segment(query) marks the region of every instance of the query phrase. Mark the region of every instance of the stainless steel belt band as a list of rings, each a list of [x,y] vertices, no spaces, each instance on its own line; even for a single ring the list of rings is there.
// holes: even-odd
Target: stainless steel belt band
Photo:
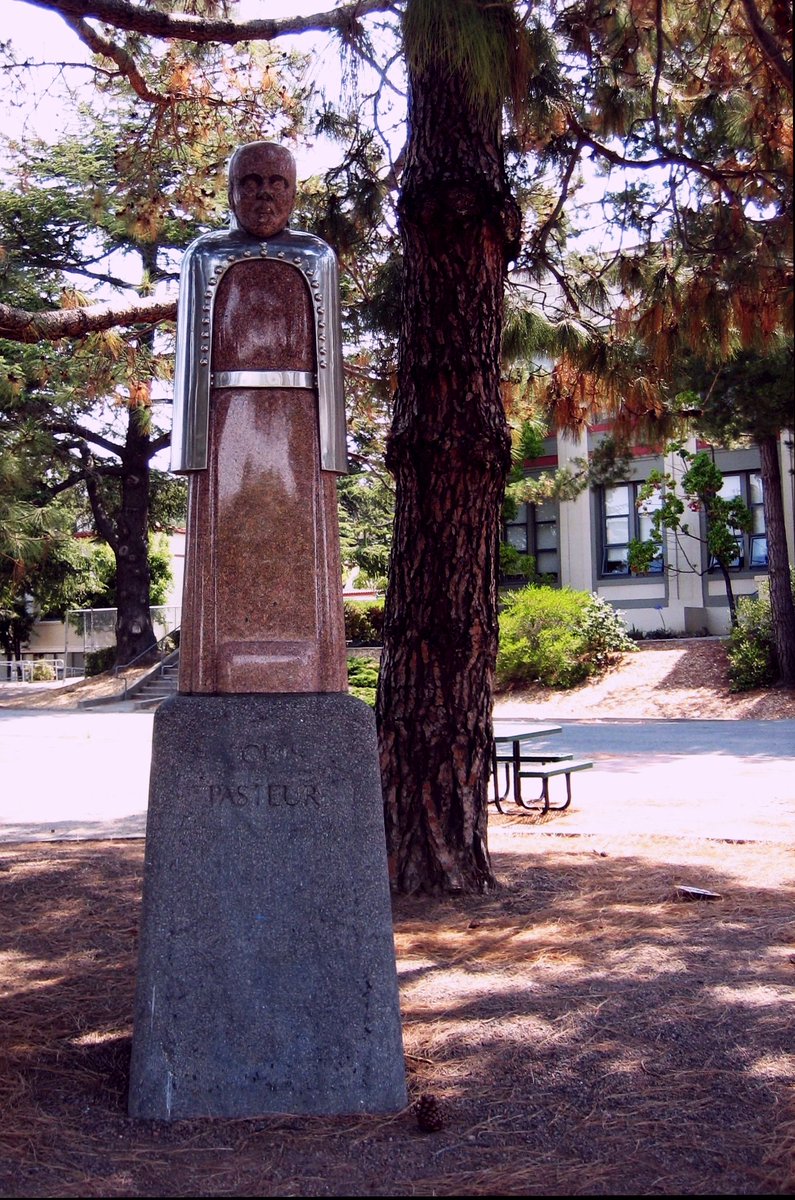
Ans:
[[[317,387],[317,378],[313,373],[298,371],[264,371],[245,370],[241,371],[218,371],[211,373],[209,386],[219,388],[304,388],[311,389]]]

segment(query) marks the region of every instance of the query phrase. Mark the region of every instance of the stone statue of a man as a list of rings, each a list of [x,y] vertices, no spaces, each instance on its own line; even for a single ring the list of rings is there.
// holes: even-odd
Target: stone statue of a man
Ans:
[[[335,477],[347,469],[337,268],[333,252],[321,239],[286,228],[295,199],[296,173],[293,157],[283,146],[257,141],[237,149],[229,164],[230,229],[201,236],[187,250],[180,280],[171,470],[191,474],[180,658],[181,693],[332,692],[347,689]]]

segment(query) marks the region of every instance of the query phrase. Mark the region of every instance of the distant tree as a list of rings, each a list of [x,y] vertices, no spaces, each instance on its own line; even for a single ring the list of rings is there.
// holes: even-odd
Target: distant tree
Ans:
[[[20,524],[20,503],[16,499],[11,517],[14,527],[6,525],[0,549],[0,642],[3,657],[19,661],[38,617],[53,612],[63,613],[68,607],[81,604],[101,583],[101,565],[86,546],[71,536],[71,513],[63,512],[57,503],[46,512],[37,506],[29,506]]]
[[[16,440],[6,429],[0,429],[0,645],[6,658],[19,659],[37,620],[43,617],[64,617],[68,609],[84,607],[116,607],[116,559],[108,545],[88,536],[76,536],[75,531],[86,524],[90,516],[78,489],[68,489],[52,500],[38,477],[29,473],[30,459],[15,452]],[[170,549],[162,533],[150,534],[151,596],[153,605],[165,602],[172,580]]]
[[[90,564],[91,574],[70,589],[67,603],[60,597],[34,595],[39,610],[49,616],[64,617],[68,608],[116,608],[117,560],[108,544],[94,539],[80,538],[79,542],[86,562]],[[173,583],[172,554],[164,533],[148,533],[148,558],[150,570],[150,599],[152,606],[161,606],[166,603]]]

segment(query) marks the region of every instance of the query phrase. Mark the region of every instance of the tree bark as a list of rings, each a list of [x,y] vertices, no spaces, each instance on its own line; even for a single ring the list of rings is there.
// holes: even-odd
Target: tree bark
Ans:
[[[139,429],[135,411],[130,413],[129,429],[123,459],[123,474],[121,483],[122,501],[117,520],[116,561],[117,568],[116,583],[117,622],[116,626],[117,662],[121,666],[141,656],[156,644],[150,610],[150,576],[148,554],[149,460],[150,452],[149,437]]]
[[[393,0],[356,0],[327,12],[322,11],[314,15],[241,21],[201,16],[188,12],[164,12],[147,5],[142,5],[124,0],[26,0],[31,4],[77,18],[95,18],[116,28],[161,38],[189,40],[199,43],[217,42],[233,45],[246,41],[265,40],[269,41],[281,36],[314,31],[337,31],[344,33],[357,21],[369,13],[385,11],[391,7]]]
[[[478,892],[494,884],[487,844],[487,804],[493,677],[497,646],[497,590],[500,513],[510,461],[510,440],[500,392],[500,351],[505,270],[518,230],[518,212],[506,188],[498,114],[473,113],[463,78],[442,72],[410,78],[409,142],[399,214],[404,256],[403,311],[394,417],[386,461],[396,480],[396,518],[385,614],[384,643],[377,709],[386,830],[392,885],[398,892]]]
[[[116,563],[116,621],[117,665],[125,665],[154,647],[156,643],[150,612],[150,576],[148,556],[148,524],[150,459],[154,451],[151,439],[139,420],[135,410],[130,410],[124,447],[118,451],[122,465],[113,471],[120,481],[120,501],[118,510],[113,516],[105,509],[98,487],[97,477],[89,469],[86,474],[87,493],[98,533],[113,550]]]
[[[782,494],[782,485],[777,438],[772,435],[757,440],[760,453],[760,464],[763,487],[763,499],[768,549],[768,575],[774,642],[780,681],[789,686],[795,685],[795,605],[792,594]]]

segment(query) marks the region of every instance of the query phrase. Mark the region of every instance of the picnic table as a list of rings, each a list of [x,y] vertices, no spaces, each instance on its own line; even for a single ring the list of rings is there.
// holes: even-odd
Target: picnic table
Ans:
[[[562,811],[569,807],[571,800],[571,773],[591,768],[594,763],[583,759],[575,760],[570,752],[533,747],[533,741],[561,733],[561,726],[543,723],[502,725],[495,722],[492,749],[492,770],[494,789],[493,802],[500,813],[505,813],[502,805],[511,793],[514,802],[520,808],[545,814],[551,810]],[[554,805],[550,804],[549,779],[563,774],[566,784],[566,798],[564,804]],[[541,793],[529,803],[522,798],[522,781],[525,777],[541,780]],[[505,767],[505,786],[501,794],[499,788],[499,765]]]

